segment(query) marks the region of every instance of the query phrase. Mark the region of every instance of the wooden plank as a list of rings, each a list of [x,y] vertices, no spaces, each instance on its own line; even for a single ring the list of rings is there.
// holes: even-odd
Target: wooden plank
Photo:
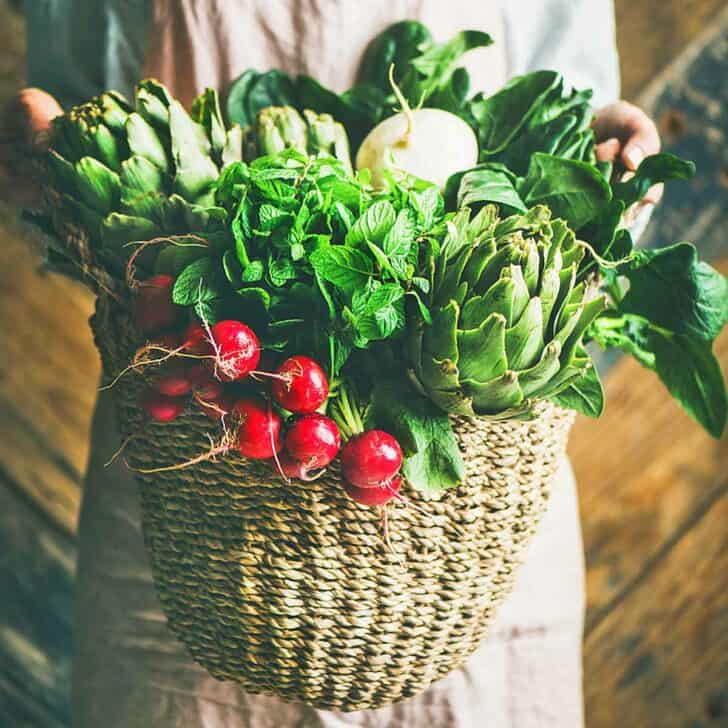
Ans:
[[[612,728],[621,724],[643,728],[709,728],[728,725],[728,691],[725,686],[728,673],[728,597],[725,580],[728,568],[728,470],[722,470],[722,491],[699,521],[687,529],[669,553],[647,574],[627,600],[607,616],[586,639],[585,657],[587,725],[591,728]]]
[[[606,383],[606,412],[599,420],[578,419],[571,439],[569,451],[580,488],[580,502],[587,560],[588,630],[601,619],[650,559],[673,537],[680,523],[684,522],[722,487],[721,474],[728,474],[728,437],[714,441],[683,412],[656,379],[656,375],[644,369],[631,359],[623,359],[612,371]],[[726,329],[717,341],[716,352],[724,370],[728,372],[728,333]],[[728,257],[717,266],[728,273]]]
[[[43,508],[51,518],[69,533],[74,533],[80,499],[80,483],[87,457],[90,420],[98,382],[99,366],[87,321],[92,309],[92,296],[82,286],[57,275],[45,274],[39,270],[40,259],[30,251],[14,226],[0,224],[0,330],[13,333],[5,338],[0,363],[0,424],[5,434],[0,440],[0,462],[20,488]]]
[[[628,0],[615,0],[615,11],[617,26],[617,38],[621,61],[622,93],[625,98],[634,99],[642,88],[651,81],[658,72],[679,54],[684,47],[710,25],[716,14],[725,7],[725,0]]]
[[[0,580],[3,592],[0,609],[0,726],[32,726],[36,728],[55,728],[70,725],[70,701],[72,593],[76,553],[72,539],[61,532],[31,503],[18,497],[18,490],[9,480],[6,474],[0,471]]]

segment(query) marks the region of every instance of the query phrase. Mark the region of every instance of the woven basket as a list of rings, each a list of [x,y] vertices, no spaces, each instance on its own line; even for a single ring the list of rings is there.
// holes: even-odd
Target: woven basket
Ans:
[[[546,507],[551,481],[564,452],[572,414],[545,404],[536,420],[505,422],[457,419],[455,426],[467,467],[466,483],[433,501],[407,487],[404,491],[413,508],[397,502],[387,507],[391,548],[385,543],[380,511],[355,504],[345,494],[334,471],[311,484],[287,485],[266,464],[245,460],[236,453],[182,470],[139,476],[144,532],[160,601],[171,628],[195,659],[217,678],[236,681],[249,692],[269,694],[319,707],[351,710],[374,708],[415,695],[465,661],[485,637],[498,606],[510,592],[519,560]],[[127,375],[114,388],[121,429],[126,436],[144,427],[144,437],[132,439],[124,454],[132,468],[158,467],[190,459],[209,448],[210,419],[192,410],[169,425],[143,424],[137,403],[141,377]],[[92,324],[107,375],[115,374],[128,363],[138,342],[120,305],[101,296]]]

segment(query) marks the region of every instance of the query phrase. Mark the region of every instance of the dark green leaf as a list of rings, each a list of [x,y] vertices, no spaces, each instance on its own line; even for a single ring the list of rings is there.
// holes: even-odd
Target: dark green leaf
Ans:
[[[601,381],[595,367],[591,366],[582,377],[550,399],[557,404],[567,409],[572,409],[580,413],[593,418],[600,417],[604,409],[604,393]]]
[[[728,280],[706,263],[699,261],[695,247],[689,243],[679,243],[672,246],[656,250],[639,251],[637,259],[623,268],[621,272],[628,278],[630,285],[629,290],[619,306],[622,311],[642,316],[655,325],[679,334],[684,334],[711,341],[720,333],[728,321]]]
[[[219,268],[217,264],[209,256],[197,260],[186,266],[175,282],[173,290],[173,303],[184,306],[193,306],[199,301],[208,302],[219,296],[220,292],[216,280]]]
[[[629,180],[616,184],[613,189],[615,199],[621,200],[627,207],[642,199],[652,185],[670,180],[684,180],[689,179],[695,174],[695,166],[692,162],[681,159],[674,155],[667,153],[661,153],[646,157]]]
[[[379,381],[375,388],[371,405],[367,413],[367,426],[383,429],[396,437],[405,451],[403,473],[406,479],[415,489],[433,494],[459,485],[465,476],[465,466],[448,417],[432,405],[429,401],[415,393],[406,382],[393,382]]]

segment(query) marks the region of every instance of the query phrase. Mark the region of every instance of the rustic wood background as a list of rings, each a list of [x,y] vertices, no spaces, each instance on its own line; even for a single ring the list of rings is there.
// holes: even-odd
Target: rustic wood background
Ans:
[[[588,570],[588,612],[585,639],[585,691],[589,728],[629,725],[638,728],[711,728],[728,724],[728,438],[713,442],[674,404],[654,376],[632,361],[620,360],[609,373],[607,384],[608,411],[600,421],[578,420],[570,448],[579,484]],[[86,322],[93,304],[89,294],[77,284],[42,272],[20,235],[12,213],[3,202],[9,181],[0,174],[0,330],[5,333],[0,358],[0,726],[65,727],[70,725],[69,697],[72,595],[76,526],[89,425],[99,367]],[[724,0],[616,0],[624,96],[641,101],[658,117],[669,148],[699,161],[700,177],[696,182],[671,191],[648,232],[648,244],[692,238],[728,274],[727,212],[728,190],[728,10]],[[24,47],[22,22],[11,2],[0,0],[0,105],[21,84]],[[728,372],[728,336],[726,332],[716,345],[724,370]]]

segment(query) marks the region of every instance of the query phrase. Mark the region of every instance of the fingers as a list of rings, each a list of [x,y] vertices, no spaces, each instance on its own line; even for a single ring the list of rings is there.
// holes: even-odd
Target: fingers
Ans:
[[[664,186],[662,183],[658,183],[650,188],[642,199],[642,202],[646,204],[651,204],[655,205],[659,202],[663,195],[664,190]]]
[[[37,88],[26,88],[18,92],[8,107],[5,124],[8,136],[16,139],[19,143],[27,146],[33,151],[41,151],[46,147],[52,120],[64,112],[53,96]]]
[[[618,155],[614,154],[611,160],[619,157],[628,170],[635,170],[644,157],[658,152],[661,146],[659,134],[655,123],[639,108],[625,101],[620,101],[606,107],[597,113],[593,126],[596,138],[601,144],[608,144],[607,152],[611,154],[614,150],[613,139],[618,140],[621,144],[621,149]]]
[[[621,143],[619,139],[615,137],[612,137],[596,146],[596,152],[597,160],[601,162],[613,162],[619,154],[621,147]]]

